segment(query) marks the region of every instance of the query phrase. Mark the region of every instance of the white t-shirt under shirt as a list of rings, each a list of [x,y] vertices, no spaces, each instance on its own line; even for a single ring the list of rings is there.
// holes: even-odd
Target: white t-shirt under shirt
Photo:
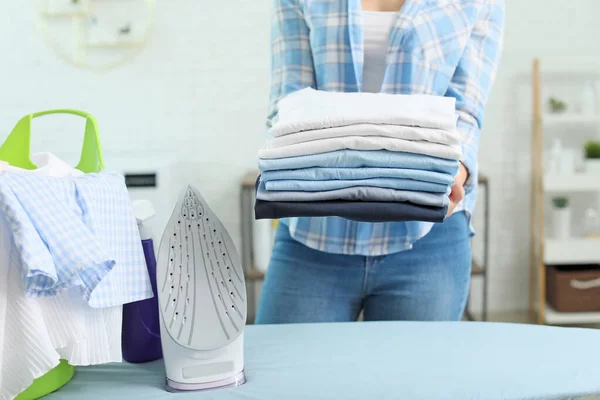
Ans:
[[[390,31],[397,19],[398,12],[363,11],[364,51],[363,74],[363,92],[367,92],[376,93],[380,92],[384,77],[386,66],[387,55],[389,36]]]

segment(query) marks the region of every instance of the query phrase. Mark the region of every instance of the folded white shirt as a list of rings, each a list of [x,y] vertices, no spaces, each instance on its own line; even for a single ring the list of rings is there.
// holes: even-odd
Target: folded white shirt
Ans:
[[[343,149],[358,150],[384,150],[420,154],[446,159],[459,160],[461,156],[461,149],[460,145],[445,145],[422,141],[413,141],[384,137],[372,136],[374,137],[349,136],[347,137],[341,137],[317,140],[275,148],[263,147],[259,152],[258,156],[262,159],[274,159],[300,156],[324,153]]]
[[[460,145],[460,136],[457,131],[450,131],[439,129],[415,127],[410,126],[379,124],[369,124],[363,123],[351,125],[331,128],[309,130],[278,137],[270,138],[266,143],[265,148],[275,148],[282,147],[294,144],[335,137],[360,136],[377,136],[416,141],[423,141],[448,145]]]
[[[437,96],[418,94],[408,95],[358,92],[354,93],[333,92],[321,91],[310,88],[307,88],[294,92],[278,101],[277,107],[277,115],[272,126],[269,131],[270,135],[276,137],[308,130],[329,128],[364,123],[414,126],[443,129],[453,131],[456,127],[457,116],[455,112],[455,99],[451,97]]]

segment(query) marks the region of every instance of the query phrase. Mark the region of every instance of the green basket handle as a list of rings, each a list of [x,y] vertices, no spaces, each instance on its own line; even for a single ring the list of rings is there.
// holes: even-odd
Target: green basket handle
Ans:
[[[82,111],[65,109],[58,109],[39,112],[28,115],[24,117],[17,123],[4,143],[0,148],[0,159],[7,162],[12,165],[20,168],[32,170],[37,168],[30,159],[31,139],[31,120],[35,118],[51,114],[68,114],[80,116],[86,119],[86,123],[82,149],[80,160],[76,168],[85,173],[92,173],[99,172],[104,169],[104,163],[102,155],[102,151],[99,139],[97,123],[94,117],[89,114]]]

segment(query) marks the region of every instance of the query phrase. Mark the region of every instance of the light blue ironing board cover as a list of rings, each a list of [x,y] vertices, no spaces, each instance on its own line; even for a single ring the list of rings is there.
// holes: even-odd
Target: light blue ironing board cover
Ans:
[[[125,399],[164,400],[185,399],[218,400],[332,400],[375,400],[380,399],[425,400],[565,399],[600,393],[600,330],[492,323],[394,322],[371,323],[353,323],[259,326],[247,326],[245,340],[246,374],[248,382],[241,387],[174,394],[164,391],[164,369],[162,361],[138,365],[118,364],[81,368],[69,384],[47,399]]]

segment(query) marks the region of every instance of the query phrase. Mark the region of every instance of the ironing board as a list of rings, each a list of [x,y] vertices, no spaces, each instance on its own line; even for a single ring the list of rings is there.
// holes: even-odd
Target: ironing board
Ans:
[[[383,399],[471,400],[562,399],[600,394],[600,330],[476,322],[372,322],[265,326],[248,326],[245,332],[246,384],[240,387],[174,394],[164,391],[164,368],[161,361],[141,365],[119,364],[80,368],[72,381],[47,399],[133,399],[157,400],[168,399],[235,400]]]

